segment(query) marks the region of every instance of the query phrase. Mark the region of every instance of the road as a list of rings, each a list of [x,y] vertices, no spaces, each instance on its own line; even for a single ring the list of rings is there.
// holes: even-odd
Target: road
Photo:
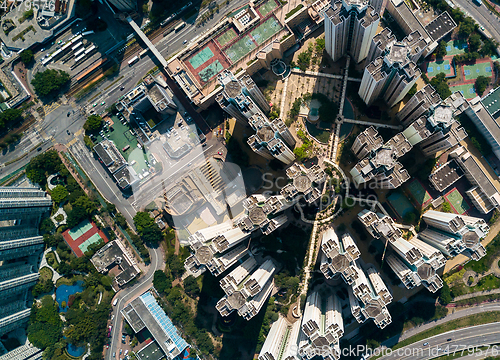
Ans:
[[[479,352],[476,348],[500,343],[500,330],[499,332],[500,322],[490,324],[480,325],[452,331],[437,335],[399,349],[394,350],[391,354],[386,355],[380,358],[394,360],[400,359],[411,360],[421,360],[430,359],[444,355],[461,353],[464,355],[471,355],[475,352]],[[498,349],[495,350],[490,348],[488,353],[482,351],[482,358],[489,356],[498,356]]]
[[[154,273],[157,270],[164,269],[163,249],[160,247],[155,249],[150,249],[151,262],[147,274],[140,278],[137,284],[130,288],[128,288],[117,293],[114,298],[118,300],[112,311],[113,318],[110,344],[109,348],[106,352],[105,359],[114,360],[112,356],[113,352],[118,353],[121,340],[123,318],[120,311],[132,300],[137,296],[141,294],[151,287]]]
[[[500,43],[500,19],[494,14],[490,12],[488,8],[484,5],[478,6],[470,0],[452,0],[462,9],[469,13],[479,24],[485,28],[498,43]]]

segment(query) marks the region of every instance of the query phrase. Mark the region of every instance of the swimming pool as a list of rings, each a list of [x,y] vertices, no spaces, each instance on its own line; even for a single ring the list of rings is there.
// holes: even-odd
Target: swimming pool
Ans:
[[[84,346],[78,347],[72,344],[68,344],[66,349],[69,355],[74,357],[78,357],[82,356],[85,352],[86,350],[86,346]]]

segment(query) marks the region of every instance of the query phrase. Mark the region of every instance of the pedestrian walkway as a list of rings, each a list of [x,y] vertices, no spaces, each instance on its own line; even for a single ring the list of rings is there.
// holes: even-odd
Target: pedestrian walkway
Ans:
[[[292,71],[292,72],[300,74],[305,74],[311,76],[317,76],[329,78],[338,80],[342,80],[343,79],[343,75],[338,75],[330,74],[319,72],[315,72],[307,70],[305,72],[295,68],[290,70]],[[350,77],[348,77],[348,81],[358,82],[360,83],[362,79]]]
[[[62,277],[54,268],[47,263],[46,256],[49,252],[54,252],[56,258],[59,263],[61,262],[59,256],[55,250],[55,248],[49,248],[44,251],[40,266],[40,269],[44,267],[46,267],[52,270],[53,276],[52,275],[52,280],[55,284],[56,283],[58,279]]]
[[[130,24],[134,31],[138,34],[141,39],[151,51],[153,54],[157,59],[159,61],[163,68],[167,68],[167,62],[165,59],[140,28],[131,17],[127,17],[126,21]]]
[[[452,302],[460,301],[461,300],[474,298],[478,297],[483,296],[494,294],[500,294],[500,289],[491,289],[493,290],[482,291],[466,294],[458,296],[454,298],[453,298]]]
[[[377,123],[373,122],[365,121],[350,119],[343,119],[343,122],[357,124],[367,126],[372,126],[376,127],[392,129],[397,130],[401,130],[404,128],[400,125],[394,125]]]

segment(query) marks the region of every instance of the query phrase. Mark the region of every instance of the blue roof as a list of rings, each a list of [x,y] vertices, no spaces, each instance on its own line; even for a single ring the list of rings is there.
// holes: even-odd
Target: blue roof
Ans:
[[[182,352],[189,346],[187,342],[180,336],[176,328],[170,319],[163,310],[158,304],[155,299],[149,291],[139,296],[151,314],[159,325],[173,342],[179,351]]]

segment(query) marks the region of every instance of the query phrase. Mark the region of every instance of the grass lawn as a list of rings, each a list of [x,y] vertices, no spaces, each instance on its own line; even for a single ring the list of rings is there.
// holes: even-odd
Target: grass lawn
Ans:
[[[70,278],[62,277],[56,281],[56,287],[58,287],[61,285],[72,285],[76,282],[84,279],[84,276],[80,275],[76,275]]]
[[[47,267],[42,267],[39,271],[40,275],[40,279],[44,281],[51,279],[52,279],[53,273],[53,271]]]
[[[53,268],[57,271],[59,264],[56,257],[54,252],[52,251],[46,254],[47,263]]]
[[[473,315],[450,321],[444,324],[438,325],[431,329],[420,333],[402,341],[397,344],[392,348],[393,350],[404,347],[410,344],[426,339],[430,337],[450,331],[462,328],[484,324],[487,324],[500,321],[500,312],[492,311]]]

